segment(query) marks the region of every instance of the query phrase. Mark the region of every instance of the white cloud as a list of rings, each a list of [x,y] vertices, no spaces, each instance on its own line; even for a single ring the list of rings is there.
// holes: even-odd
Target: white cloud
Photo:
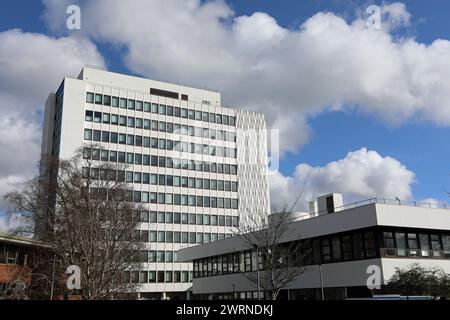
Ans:
[[[0,213],[0,232],[6,233],[11,232],[17,232],[22,233],[20,232],[28,231],[27,227],[29,224],[26,220],[19,216],[15,216],[5,215]]]
[[[42,0],[42,2],[46,8],[43,12],[41,18],[47,25],[50,31],[57,33],[63,33],[68,30],[64,30],[66,27],[66,20],[68,16],[66,12],[68,6],[73,5],[71,4],[76,4],[76,1],[68,0]]]
[[[350,22],[332,13],[318,12],[297,28],[287,29],[280,26],[275,19],[266,13],[256,12],[247,16],[237,16],[225,2],[192,0],[142,0],[120,1],[94,0],[82,3],[83,32],[95,39],[126,48],[125,62],[132,71],[149,77],[218,89],[223,92],[225,103],[264,112],[272,126],[282,129],[282,150],[297,151],[308,139],[307,117],[319,114],[327,109],[337,110],[349,106],[356,107],[364,113],[373,114],[389,124],[401,124],[408,119],[416,117],[442,125],[450,125],[450,83],[450,41],[439,39],[427,45],[410,38],[401,38],[390,35],[393,30],[411,24],[411,16],[403,3],[386,4],[380,7],[383,18],[382,30],[368,30],[362,16]],[[61,6],[54,1],[46,0],[50,25],[61,25],[61,15],[54,14]]]
[[[415,175],[397,160],[388,156],[384,157],[376,152],[363,148],[356,151],[348,153],[345,158],[331,162],[321,167],[313,167],[307,164],[298,164],[292,176],[284,176],[278,172],[270,177],[271,199],[273,204],[279,207],[285,204],[292,204],[298,194],[302,194],[297,209],[306,210],[308,201],[313,200],[318,196],[332,192],[344,193],[345,202],[350,202],[374,197],[391,199],[412,200],[412,191]]]
[[[13,111],[25,104],[25,108],[29,108],[31,104],[35,104],[31,108],[40,108],[49,92],[57,89],[64,76],[76,77],[84,65],[90,63],[104,66],[104,62],[95,45],[91,42],[81,37],[70,37],[54,38],[41,34],[24,32],[17,29],[0,32],[0,94],[14,97],[20,102],[19,106],[4,106],[0,107]],[[30,115],[33,110],[27,110]]]
[[[38,159],[40,150],[39,145],[42,133],[37,123],[30,121],[28,121],[16,116],[12,117],[7,114],[0,119],[0,148],[2,151],[2,155],[0,158],[0,167],[3,172],[26,175],[31,173],[33,167],[29,159]]]
[[[4,216],[0,216],[0,232],[8,232],[10,228],[9,227],[9,223],[7,219],[8,218]]]
[[[381,7],[381,14],[384,15],[384,21],[383,25],[386,31],[389,31],[399,27],[406,26],[410,25],[411,15],[407,10],[406,6],[402,3],[396,2],[397,3],[385,4]]]
[[[17,29],[0,32],[0,111],[2,115],[0,119],[0,148],[2,152],[0,159],[0,211],[2,211],[1,202],[4,194],[13,189],[36,172],[36,167],[40,154],[40,144],[42,135],[41,126],[41,114],[47,95],[52,91],[56,91],[63,78],[67,76],[76,77],[85,64],[93,64],[104,66],[104,61],[93,43],[81,37],[66,37],[54,38],[41,34],[24,32]]]

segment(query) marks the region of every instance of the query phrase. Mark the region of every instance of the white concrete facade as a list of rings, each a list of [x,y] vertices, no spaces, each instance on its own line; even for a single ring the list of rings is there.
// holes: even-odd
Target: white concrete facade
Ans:
[[[405,269],[416,263],[428,268],[439,267],[450,273],[450,260],[436,259],[421,260],[415,259],[405,259],[383,258],[379,259],[362,260],[347,262],[333,263],[321,265],[322,271],[322,279],[324,288],[363,287],[367,285],[367,281],[370,274],[367,271],[369,266],[378,266],[381,271],[381,279],[383,282],[391,278],[397,268]],[[214,294],[235,292],[241,292],[256,291],[257,289],[254,283],[250,282],[242,273],[232,274],[217,276],[212,279],[210,277],[198,278],[194,278],[193,294]],[[318,289],[321,287],[319,265],[306,266],[306,270],[285,288],[290,290],[301,289]]]
[[[323,288],[334,288],[365,287],[372,271],[368,270],[369,265],[379,267],[381,284],[385,283],[395,272],[395,268],[407,268],[416,262],[425,267],[438,267],[450,274],[450,208],[440,208],[424,207],[417,204],[409,205],[400,205],[394,201],[388,203],[384,200],[370,199],[365,203],[341,206],[334,213],[326,214],[311,213],[308,218],[295,216],[289,224],[287,236],[281,239],[280,243],[307,239],[320,244],[327,238],[330,243],[330,258],[333,251],[331,242],[336,238],[342,251],[345,236],[351,236],[351,256],[355,247],[365,240],[365,233],[375,233],[373,238],[375,242],[371,256],[336,260],[321,261]],[[232,292],[255,292],[258,288],[241,272],[230,273],[225,274],[194,276],[193,287],[193,294],[210,295],[215,294],[220,296]],[[212,258],[220,260],[222,257],[244,252],[252,251],[252,259],[257,259],[253,252],[242,238],[239,236],[181,250],[178,259],[185,261],[199,261],[199,265]],[[315,257],[313,263],[307,265],[305,271],[284,289],[291,290],[321,288],[319,266]],[[399,238],[395,240],[396,248],[386,247],[386,237],[391,233],[394,238],[401,234],[406,237],[404,249]],[[354,234],[362,235],[359,243]],[[414,242],[416,238],[417,248],[410,247]],[[408,237],[415,236],[412,241],[408,244]],[[360,245],[367,249],[369,245],[365,243]],[[319,255],[323,254],[323,248],[318,251]],[[424,235],[426,244],[421,240]],[[314,243],[312,249],[314,255]]]
[[[195,234],[195,244],[231,236],[236,229],[232,226],[244,220],[249,208],[256,206],[257,210],[269,213],[269,200],[266,170],[267,166],[266,127],[263,114],[222,107],[220,93],[109,72],[85,66],[77,79],[65,78],[61,89],[55,94],[50,94],[46,104],[42,151],[42,158],[53,156],[65,159],[72,157],[75,151],[90,140],[85,137],[90,134],[95,143],[100,145],[109,161],[113,155],[117,156],[133,154],[133,161],[127,169],[135,176],[157,177],[158,183],[133,183],[133,190],[141,192],[150,217],[148,221],[141,224],[141,230],[149,232],[149,242],[145,244],[151,255],[156,254],[156,261],[163,251],[165,262],[157,262],[149,258],[142,270],[148,272],[149,280],[140,286],[141,297],[146,293],[159,293],[165,295],[171,292],[185,292],[191,289],[190,277],[192,272],[192,263],[175,261],[177,252],[180,248],[192,245],[191,234]],[[190,236],[187,244],[183,241],[156,242],[150,241],[152,235],[160,236],[161,232],[176,237]],[[160,175],[188,181],[189,185],[170,183],[159,184]],[[165,271],[165,280],[172,272],[172,281],[151,282],[150,277],[157,276],[159,272]],[[176,213],[189,219],[195,215],[196,223],[173,223]],[[245,159],[248,145],[252,146],[251,152],[255,166],[240,166],[248,163]],[[242,137],[247,129],[257,129],[260,134],[244,141]],[[208,163],[210,170],[193,170],[190,165],[195,162],[206,168]],[[167,213],[164,222],[160,222],[161,213]],[[180,167],[175,166],[176,159],[181,159]],[[113,142],[113,134],[119,137],[119,141]],[[152,203],[153,195],[158,197],[157,203]],[[121,137],[126,137],[125,144],[120,144]],[[113,123],[113,117],[119,118],[119,123]],[[104,138],[104,132],[108,133],[108,143]],[[132,136],[134,142],[132,146],[128,140]],[[123,118],[127,120],[125,125],[120,125]],[[194,161],[185,167],[186,160]],[[158,165],[153,165],[154,158],[158,160]],[[101,94],[102,103],[96,103]],[[157,148],[153,147],[153,141],[157,141]],[[152,219],[154,213],[158,217],[156,221]],[[119,105],[114,106],[115,96]],[[181,112],[181,116],[176,116],[177,110]],[[122,99],[127,105],[122,108]],[[98,133],[100,141],[94,139]],[[152,145],[146,145],[146,141],[151,141]],[[179,275],[183,279],[174,281]],[[182,202],[177,204],[178,195]],[[164,157],[164,167],[160,164]],[[113,101],[105,102],[107,97]],[[185,144],[190,150],[184,150]],[[93,100],[89,101],[91,92]],[[145,164],[146,159],[152,162]]]

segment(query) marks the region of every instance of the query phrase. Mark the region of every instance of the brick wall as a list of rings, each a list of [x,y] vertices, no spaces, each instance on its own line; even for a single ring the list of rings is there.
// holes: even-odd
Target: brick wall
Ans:
[[[17,279],[18,278],[20,278],[25,281],[26,284],[30,284],[31,278],[31,271],[29,267],[25,266],[14,265],[8,264],[0,264],[0,283],[8,283]]]

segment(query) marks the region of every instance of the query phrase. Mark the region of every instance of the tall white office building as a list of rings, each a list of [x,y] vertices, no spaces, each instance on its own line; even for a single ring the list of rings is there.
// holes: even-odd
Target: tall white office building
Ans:
[[[140,236],[147,250],[148,258],[142,269],[131,272],[130,281],[139,282],[140,297],[144,299],[179,298],[189,298],[192,275],[192,264],[177,262],[177,252],[180,248],[214,241],[232,236],[239,224],[246,223],[248,212],[269,212],[269,197],[267,175],[266,125],[263,114],[222,107],[220,93],[110,72],[91,67],[85,67],[77,78],[64,78],[57,92],[50,94],[46,102],[42,151],[42,158],[52,156],[61,159],[71,158],[76,150],[84,145],[95,143],[101,147],[90,152],[94,160],[103,161],[127,165],[126,178],[133,190],[133,200],[142,204]]]

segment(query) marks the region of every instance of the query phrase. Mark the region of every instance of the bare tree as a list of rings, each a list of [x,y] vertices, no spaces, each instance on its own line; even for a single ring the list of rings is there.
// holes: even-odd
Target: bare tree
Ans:
[[[28,229],[20,232],[32,231],[36,237],[51,245],[54,256],[51,270],[52,292],[55,281],[55,273],[59,283],[63,281],[66,268],[71,265],[77,265],[81,271],[81,288],[79,292],[83,299],[109,299],[119,294],[128,293],[136,286],[127,279],[130,269],[139,268],[140,256],[139,234],[140,208],[136,196],[125,181],[125,168],[105,162],[100,162],[100,148],[94,144],[79,149],[72,159],[59,161],[52,159],[44,160],[40,175],[30,180],[22,191],[6,194],[5,199],[10,206],[10,213],[19,214],[29,220]]]
[[[4,278],[9,279],[4,283],[0,283],[0,300],[24,300],[29,298],[27,290],[27,287],[31,279],[31,269],[23,266],[15,265],[10,265],[9,268],[4,269]]]
[[[49,258],[50,252],[44,247],[38,249],[36,254],[32,254],[27,258],[30,258],[26,265],[7,265],[4,271],[4,279],[7,279],[0,286],[0,299],[13,300],[44,299],[48,299],[51,289],[51,281],[49,269],[51,262]],[[61,292],[60,286],[54,285],[54,292]]]
[[[284,242],[285,239],[291,236],[293,231],[289,228],[289,224],[292,220],[292,213],[301,195],[299,195],[294,204],[289,208],[286,204],[279,210],[274,210],[275,213],[268,219],[267,213],[263,212],[247,213],[248,224],[237,228],[239,236],[242,240],[247,248],[253,251],[256,255],[258,261],[256,263],[257,271],[247,272],[243,274],[257,289],[269,294],[269,297],[273,300],[277,299],[281,290],[285,288],[301,274],[304,272],[305,259],[307,259],[304,248],[305,244],[299,241]]]

